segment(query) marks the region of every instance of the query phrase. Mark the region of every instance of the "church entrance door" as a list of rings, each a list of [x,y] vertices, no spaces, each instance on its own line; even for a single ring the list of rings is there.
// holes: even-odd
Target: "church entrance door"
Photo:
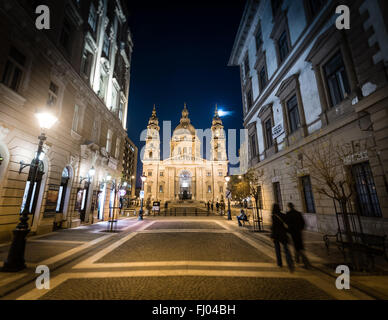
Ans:
[[[180,191],[179,196],[180,200],[191,200],[192,198],[192,193],[191,189],[192,181],[191,173],[187,171],[183,171],[180,175]]]

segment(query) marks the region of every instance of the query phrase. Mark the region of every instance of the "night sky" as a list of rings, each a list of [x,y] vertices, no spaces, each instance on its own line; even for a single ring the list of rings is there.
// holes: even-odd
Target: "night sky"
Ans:
[[[244,8],[244,1],[190,1],[186,0],[181,2],[161,1],[152,4],[148,1],[129,1],[130,25],[134,43],[134,52],[132,57],[131,78],[128,118],[128,135],[139,148],[139,155],[144,143],[140,139],[140,133],[146,128],[154,103],[157,107],[157,114],[162,128],[162,121],[171,120],[173,129],[178,125],[184,102],[188,105],[191,121],[196,129],[210,128],[216,102],[223,110],[232,111],[232,115],[223,118],[225,129],[242,129],[242,105],[239,69],[227,65]],[[141,162],[139,161],[138,175],[141,175]]]

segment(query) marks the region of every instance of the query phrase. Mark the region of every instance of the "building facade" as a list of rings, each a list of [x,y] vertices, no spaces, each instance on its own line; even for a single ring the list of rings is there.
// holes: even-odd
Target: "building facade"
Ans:
[[[69,228],[106,219],[109,214],[109,207],[115,204],[118,186],[122,181],[122,156],[127,136],[126,127],[131,57],[133,44],[127,21],[128,15],[124,1],[97,0],[13,1],[0,1],[0,32],[2,39],[0,50],[0,154],[3,159],[0,166],[0,241],[10,239],[12,230],[16,226],[29,184],[28,167],[19,174],[20,162],[31,163],[37,150],[38,137],[40,129],[34,114],[38,108],[44,106],[50,109],[59,120],[46,134],[47,138],[30,210],[31,214],[30,224],[32,232],[43,233],[52,231],[54,226]],[[47,5],[50,10],[50,30],[38,30],[34,23],[39,14],[35,13],[37,5]]]
[[[223,125],[216,109],[209,134],[210,138],[210,156],[205,160],[201,155],[202,144],[198,132],[191,123],[188,110],[185,104],[179,124],[174,131],[170,143],[170,153],[168,158],[162,160],[160,156],[160,138],[159,133],[160,129],[155,107],[147,127],[147,136],[143,159],[143,171],[147,179],[144,186],[146,200],[172,201],[185,200],[190,200],[206,202],[211,201],[221,201],[225,195],[225,177],[228,172],[228,163],[226,149],[226,138]]]
[[[289,156],[299,150],[306,152],[324,140],[332,140],[339,144],[353,146],[353,153],[343,169],[354,179],[354,192],[351,200],[354,209],[360,213],[365,233],[388,234],[388,127],[388,84],[387,80],[388,48],[387,4],[384,0],[352,1],[317,0],[249,0],[246,6],[228,65],[240,67],[243,101],[244,125],[248,132],[249,167],[263,173],[262,186],[265,218],[269,219],[272,203],[277,202],[285,209],[287,202],[292,202],[304,213],[309,229],[323,232],[336,233],[337,225],[333,200],[319,193],[307,171],[299,175],[296,182],[290,176]],[[336,26],[336,8],[340,5],[347,5],[350,10],[350,29],[339,30]],[[360,145],[368,145],[372,148],[361,148]]]
[[[138,149],[129,137],[126,137],[125,142],[123,153],[123,172],[122,179],[128,183],[127,188],[127,199],[130,199],[136,197],[135,193],[136,185],[137,165],[138,153]]]

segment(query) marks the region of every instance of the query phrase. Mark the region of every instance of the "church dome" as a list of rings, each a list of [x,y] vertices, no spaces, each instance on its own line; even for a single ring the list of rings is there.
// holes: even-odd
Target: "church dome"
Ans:
[[[196,131],[190,120],[188,116],[189,112],[188,112],[186,104],[184,105],[184,109],[182,112],[182,117],[181,117],[179,125],[175,128],[173,135],[173,136],[180,135],[185,135],[189,134],[195,137]]]

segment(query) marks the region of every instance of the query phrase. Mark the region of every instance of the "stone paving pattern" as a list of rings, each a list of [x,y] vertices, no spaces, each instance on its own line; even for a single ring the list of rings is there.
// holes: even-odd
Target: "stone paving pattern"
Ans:
[[[178,260],[191,261],[228,261],[251,262],[272,262],[272,260],[244,241],[232,234],[208,233],[194,233],[187,232],[183,233],[143,233],[137,235],[100,259],[98,262],[123,262],[146,261],[174,261]]]
[[[286,279],[270,278],[214,277],[185,276],[185,277],[129,277],[89,279],[69,279],[40,298],[44,300],[77,300],[81,299],[90,300],[228,300],[232,299],[239,300],[258,300],[262,299],[271,300],[332,300],[333,298],[306,280],[302,279],[284,278]]]
[[[28,263],[37,263],[64,252],[74,248],[80,244],[64,243],[54,243],[56,244],[51,243],[33,242],[27,242],[25,252],[25,261]],[[0,247],[0,260],[5,261],[8,255],[9,246]]]
[[[145,230],[169,229],[219,229],[225,229],[220,225],[216,223],[210,222],[190,222],[192,221],[184,222],[172,222],[167,221],[163,222],[157,222],[146,228]]]

